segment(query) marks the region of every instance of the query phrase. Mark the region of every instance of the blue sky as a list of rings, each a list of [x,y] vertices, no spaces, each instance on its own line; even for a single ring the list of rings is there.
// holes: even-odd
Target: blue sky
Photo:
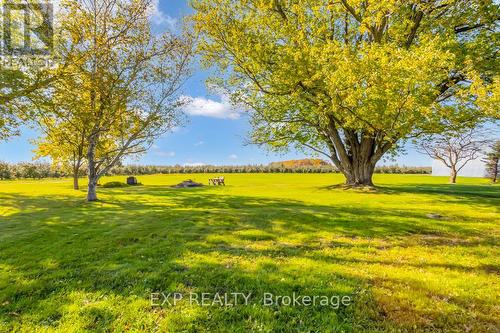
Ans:
[[[194,98],[194,104],[185,110],[188,115],[188,121],[185,126],[181,127],[157,140],[154,145],[148,153],[135,159],[129,159],[126,163],[143,164],[166,165],[178,164],[182,165],[211,164],[218,165],[241,164],[266,164],[273,161],[308,157],[301,153],[291,152],[285,155],[270,154],[265,149],[254,146],[245,145],[245,138],[250,129],[248,118],[232,108],[228,102],[220,96],[210,94],[205,87],[205,81],[209,74],[195,67],[193,76],[187,81],[183,89],[183,94]],[[0,143],[0,160],[11,162],[28,161],[32,160],[34,147],[29,142],[38,136],[37,129],[23,128],[21,137],[11,138],[8,142]],[[158,30],[174,28],[181,18],[191,12],[187,0],[159,0],[153,16],[153,23]],[[400,156],[395,161],[381,162],[385,164],[394,164],[418,166],[431,165],[431,158],[418,154],[408,147],[406,155]]]

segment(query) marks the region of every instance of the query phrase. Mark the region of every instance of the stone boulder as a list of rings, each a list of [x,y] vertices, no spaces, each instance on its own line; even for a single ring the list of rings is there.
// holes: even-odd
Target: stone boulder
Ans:
[[[188,180],[186,180],[176,185],[172,186],[174,188],[185,188],[198,187],[202,187],[203,185],[203,184],[195,182],[190,179]]]

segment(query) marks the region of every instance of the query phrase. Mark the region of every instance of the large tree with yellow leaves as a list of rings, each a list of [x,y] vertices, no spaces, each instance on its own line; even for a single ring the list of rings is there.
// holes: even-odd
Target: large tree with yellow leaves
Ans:
[[[226,89],[236,103],[244,103],[252,112],[252,141],[279,150],[294,145],[311,149],[327,156],[345,176],[348,186],[371,186],[375,165],[385,154],[396,149],[401,142],[422,133],[442,130],[442,124],[470,123],[488,116],[498,117],[498,105],[489,101],[497,97],[499,65],[495,60],[499,44],[497,29],[499,6],[490,1],[438,0],[433,1],[369,0],[195,0],[191,3],[196,11],[192,18],[201,36],[199,47],[206,66],[216,65],[219,71],[212,82]]]
[[[44,119],[43,126],[56,135],[60,132],[70,133],[66,142],[73,150],[62,144],[58,152],[73,159],[74,149],[78,149],[78,158],[83,151],[87,170],[88,182],[87,201],[97,201],[97,186],[99,179],[128,156],[143,153],[150,147],[155,139],[178,125],[182,119],[180,108],[186,101],[181,98],[179,90],[190,70],[189,64],[192,52],[192,38],[186,35],[168,32],[158,35],[151,30],[150,17],[153,0],[64,0],[62,4],[61,23],[61,41],[57,51],[68,65],[64,70],[69,73],[59,84],[55,85],[52,92],[56,102],[44,106],[44,111],[49,111],[51,119]],[[55,156],[51,149],[50,155]]]

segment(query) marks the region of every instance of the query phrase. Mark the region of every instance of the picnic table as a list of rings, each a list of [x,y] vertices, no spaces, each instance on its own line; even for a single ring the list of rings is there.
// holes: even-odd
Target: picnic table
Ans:
[[[209,178],[209,185],[212,185],[217,186],[224,185],[225,187],[225,178],[223,176],[219,176],[221,177]]]

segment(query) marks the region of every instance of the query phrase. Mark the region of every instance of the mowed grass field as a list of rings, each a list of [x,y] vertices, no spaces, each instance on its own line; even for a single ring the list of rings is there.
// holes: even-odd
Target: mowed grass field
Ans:
[[[500,251],[497,243],[500,230],[500,187],[487,184],[484,180],[461,178],[458,185],[446,185],[446,178],[406,175],[376,175],[377,192],[346,190],[330,186],[344,181],[339,174],[226,174],[227,186],[184,189],[173,189],[168,186],[189,178],[206,184],[210,174],[139,176],[143,186],[99,190],[100,203],[85,203],[85,190],[73,191],[71,180],[0,181],[0,331],[51,332],[113,331],[182,332],[498,332],[500,328]],[[223,306],[204,306],[192,304],[185,298],[175,305],[151,306],[151,292],[208,293],[252,292],[249,305]],[[290,295],[294,292],[301,295],[351,295],[353,304],[346,306],[264,306],[261,301],[263,294]],[[126,177],[110,177],[100,181],[124,180]],[[440,214],[441,218],[430,218],[427,214]]]

